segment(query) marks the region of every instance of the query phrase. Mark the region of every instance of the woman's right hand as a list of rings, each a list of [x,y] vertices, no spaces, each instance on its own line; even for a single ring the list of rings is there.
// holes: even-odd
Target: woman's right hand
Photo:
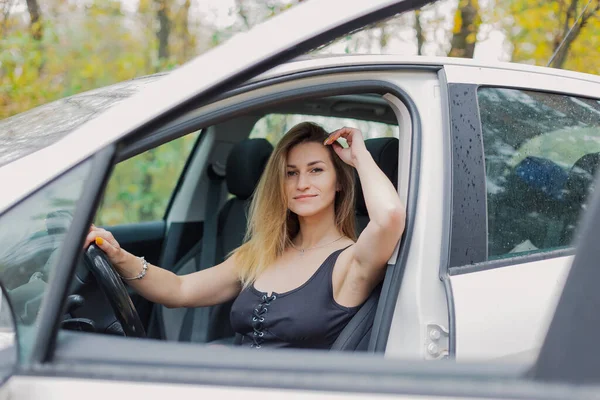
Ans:
[[[125,250],[121,248],[117,240],[113,237],[112,233],[104,229],[99,228],[92,224],[84,242],[84,250],[93,242],[102,250],[104,251],[112,264],[116,266],[123,264],[129,255]]]

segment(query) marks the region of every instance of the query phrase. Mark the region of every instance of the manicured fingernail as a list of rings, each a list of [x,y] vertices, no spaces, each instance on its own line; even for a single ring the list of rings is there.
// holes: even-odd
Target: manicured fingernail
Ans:
[[[326,145],[330,144],[327,142],[329,142],[329,138],[327,138],[324,142],[323,144]]]
[[[102,246],[103,245],[103,241],[105,241],[100,237],[96,237],[95,239],[95,243],[99,246]]]

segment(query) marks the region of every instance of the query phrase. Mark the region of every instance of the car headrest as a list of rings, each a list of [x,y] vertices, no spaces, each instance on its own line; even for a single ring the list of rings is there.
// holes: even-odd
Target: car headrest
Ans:
[[[590,153],[583,156],[575,162],[569,173],[569,177],[565,186],[565,198],[575,203],[573,206],[577,207],[581,206],[589,194],[593,189],[594,177],[597,170],[600,165],[600,153]]]
[[[387,137],[385,138],[376,138],[364,140],[367,149],[370,153],[376,163],[397,189],[398,175],[398,165],[399,139],[392,137]],[[363,215],[368,215],[367,209],[362,191],[362,186],[357,176],[356,178],[356,213]]]
[[[507,177],[504,194],[503,204],[509,204],[524,212],[532,212],[532,211],[544,213],[552,212],[561,208],[563,192],[568,175],[566,171],[557,164],[550,160],[544,158],[532,156],[527,156],[515,166],[513,170]]]
[[[248,199],[253,193],[260,179],[262,173],[273,150],[273,146],[267,140],[262,138],[256,139],[246,139],[236,144],[232,149],[227,159],[226,166],[226,181],[229,192],[242,200]]]
[[[515,168],[516,175],[531,188],[555,199],[559,199],[568,175],[561,167],[552,161],[544,158],[528,156],[519,163]]]

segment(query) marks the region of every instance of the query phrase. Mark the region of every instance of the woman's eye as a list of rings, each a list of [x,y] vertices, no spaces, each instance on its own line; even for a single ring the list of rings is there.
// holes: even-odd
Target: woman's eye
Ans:
[[[287,171],[287,176],[290,177],[294,176],[298,173],[295,171]]]
[[[321,168],[315,168],[311,171],[317,173],[324,171],[323,170],[322,168]]]

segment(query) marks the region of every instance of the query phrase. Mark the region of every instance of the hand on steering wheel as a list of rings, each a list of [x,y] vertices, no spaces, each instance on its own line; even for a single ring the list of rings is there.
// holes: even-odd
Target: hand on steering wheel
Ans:
[[[113,250],[111,258],[103,249],[108,247],[106,242],[103,243],[102,249],[94,243],[87,247],[84,254],[84,259],[85,263],[97,281],[101,289],[107,297],[116,317],[122,326],[125,336],[132,337],[146,337],[145,330],[125,285],[115,270],[112,261],[118,258],[122,251],[110,233],[103,230],[102,237],[110,236],[117,246],[110,244]],[[85,243],[86,246],[96,239],[87,240],[93,232],[100,230],[93,226]]]
[[[99,228],[92,224],[84,242],[84,248],[93,243],[101,249],[106,255],[113,266],[119,267],[120,264],[125,261],[126,257],[128,254],[120,245],[111,232],[101,228]]]

